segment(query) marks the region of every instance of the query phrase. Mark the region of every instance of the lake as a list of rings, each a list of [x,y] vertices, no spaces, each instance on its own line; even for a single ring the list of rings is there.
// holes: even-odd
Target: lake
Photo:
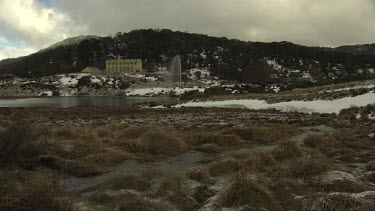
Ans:
[[[161,104],[168,103],[177,103],[179,100],[179,98],[165,97],[95,97],[77,96],[72,97],[53,97],[31,98],[9,99],[0,99],[0,107],[58,107],[62,108],[82,106],[102,106],[125,105],[129,105],[147,103],[157,103]]]

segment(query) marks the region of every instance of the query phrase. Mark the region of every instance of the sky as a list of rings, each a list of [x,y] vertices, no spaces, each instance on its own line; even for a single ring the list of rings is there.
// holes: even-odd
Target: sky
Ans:
[[[309,46],[316,46],[335,47],[343,45],[356,44],[375,43],[375,0],[0,0],[0,60],[10,58],[28,55],[69,37],[81,35],[98,35],[105,36],[119,32],[128,32],[135,29],[164,28],[180,31],[186,31],[249,41],[260,41],[264,42],[281,41],[287,41]]]

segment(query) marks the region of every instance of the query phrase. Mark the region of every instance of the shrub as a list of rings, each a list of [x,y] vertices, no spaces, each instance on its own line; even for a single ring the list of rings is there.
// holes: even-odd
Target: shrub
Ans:
[[[85,76],[81,77],[79,80],[78,78],[78,84],[77,82],[76,88],[83,87],[89,87],[91,84],[91,77],[89,76]]]
[[[129,82],[125,81],[120,81],[118,85],[118,88],[124,90],[124,89],[128,89],[131,85]]]
[[[182,99],[180,100],[189,100],[203,96],[203,94],[198,90],[190,90],[192,91],[187,91],[182,94],[180,98]]]
[[[231,90],[228,90],[224,87],[216,86],[218,87],[210,87],[205,89],[204,94],[205,95],[209,95],[207,96],[214,95],[224,95],[231,94]]]

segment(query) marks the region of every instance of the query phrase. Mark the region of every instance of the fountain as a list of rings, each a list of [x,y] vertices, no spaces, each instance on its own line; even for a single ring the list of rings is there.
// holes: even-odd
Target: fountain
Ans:
[[[174,82],[179,82],[181,88],[181,59],[180,55],[178,55],[173,58],[169,67],[169,72],[171,75],[171,80]]]

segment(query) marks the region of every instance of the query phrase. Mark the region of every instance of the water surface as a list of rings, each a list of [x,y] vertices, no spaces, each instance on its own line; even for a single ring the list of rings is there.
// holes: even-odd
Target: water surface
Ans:
[[[157,103],[161,104],[168,103],[176,103],[180,100],[178,98],[166,97],[88,97],[76,96],[74,97],[52,97],[32,98],[10,99],[0,99],[0,107],[55,107],[62,108],[82,106],[102,106],[125,105],[129,105],[145,103]]]

